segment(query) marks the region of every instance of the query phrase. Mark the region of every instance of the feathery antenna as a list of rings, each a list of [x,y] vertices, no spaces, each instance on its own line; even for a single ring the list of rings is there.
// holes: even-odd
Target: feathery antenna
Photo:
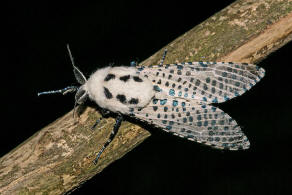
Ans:
[[[75,64],[74,59],[71,52],[69,44],[65,45],[67,46],[67,48],[71,62],[74,67],[76,67]]]

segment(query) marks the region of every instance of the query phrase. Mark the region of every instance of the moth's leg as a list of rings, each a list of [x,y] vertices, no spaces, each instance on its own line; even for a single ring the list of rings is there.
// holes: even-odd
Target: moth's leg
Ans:
[[[95,127],[99,124],[102,119],[102,117],[98,119],[97,119],[94,124],[91,128],[91,130],[95,130]]]
[[[68,93],[74,92],[78,90],[78,87],[76,86],[67,86],[69,87],[64,87],[66,88],[58,90],[54,90],[48,91],[40,92],[36,95],[39,95],[37,96],[50,94],[63,93],[61,94],[66,95]]]
[[[91,130],[94,130],[97,125],[99,124],[102,119],[109,116],[110,112],[109,110],[103,108],[99,108],[100,114],[101,112],[102,117],[101,117],[98,119],[96,121],[92,127],[91,126]]]
[[[163,65],[163,63],[167,53],[167,49],[165,49],[160,63],[159,65]]]
[[[105,149],[111,142],[117,133],[120,126],[121,126],[121,122],[123,121],[123,116],[120,114],[119,113],[116,119],[116,122],[111,133],[109,138],[100,150],[97,155],[97,156],[93,162],[95,164],[97,164],[99,158],[102,153]]]
[[[108,117],[110,113],[110,111],[106,109],[102,108],[99,109],[99,110],[103,118]]]

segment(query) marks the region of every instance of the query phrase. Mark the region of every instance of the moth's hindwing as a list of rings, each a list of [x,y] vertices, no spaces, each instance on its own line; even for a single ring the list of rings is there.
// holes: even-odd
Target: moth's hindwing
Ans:
[[[131,114],[140,119],[161,128],[166,131],[187,139],[215,147],[215,148],[232,150],[245,149],[249,148],[249,141],[235,121],[227,114],[218,108],[210,105],[201,104],[198,102],[185,100],[180,98],[170,98],[162,100],[153,99],[149,105],[142,109],[134,109]]]
[[[138,67],[139,73],[151,80],[156,87],[158,89],[170,96],[199,101],[206,102],[207,104],[212,103],[220,103],[242,94],[248,90],[258,82],[263,77],[265,73],[264,69],[252,64],[224,62],[189,62],[187,63],[173,64],[149,66],[142,66]]]

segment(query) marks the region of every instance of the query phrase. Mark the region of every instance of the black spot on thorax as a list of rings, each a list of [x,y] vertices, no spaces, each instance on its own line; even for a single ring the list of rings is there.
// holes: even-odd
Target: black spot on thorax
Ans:
[[[121,81],[128,82],[126,81],[130,79],[130,75],[126,75],[119,78]]]
[[[125,95],[119,94],[115,97],[122,103],[125,104],[126,103],[126,99]]]
[[[111,99],[113,96],[111,93],[108,88],[104,87],[104,93],[107,99]]]
[[[143,82],[143,80],[137,76],[133,76],[133,80],[137,82]]]
[[[129,104],[138,104],[139,102],[140,101],[136,98],[131,98],[129,102]]]
[[[104,79],[104,81],[108,81],[112,79],[115,79],[115,75],[113,74],[108,74]]]

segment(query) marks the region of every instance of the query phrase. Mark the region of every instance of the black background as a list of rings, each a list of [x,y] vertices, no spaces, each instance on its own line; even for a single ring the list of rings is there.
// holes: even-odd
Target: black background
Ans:
[[[7,7],[3,6],[5,15],[2,25],[2,46],[5,50],[2,63],[2,105],[1,152],[1,157],[43,127],[71,110],[74,104],[73,95],[63,96],[57,95],[37,97],[37,92],[45,90],[58,89],[75,83],[70,62],[66,50],[66,43],[70,43],[75,62],[87,76],[98,68],[112,63],[128,65],[132,60],[138,59],[142,61],[174,39],[233,2],[229,0],[215,1],[207,0],[198,2],[182,0],[176,2],[164,1],[118,1],[79,2],[63,1],[58,3],[41,1],[37,2],[11,2]],[[108,166],[104,171],[86,183],[72,194],[87,194],[94,192],[98,194],[256,194],[287,194],[288,189],[291,193],[291,141],[292,137],[291,112],[291,53],[292,45],[291,42],[258,64],[266,69],[266,77],[250,91],[240,97],[222,104],[218,106],[235,119],[251,141],[251,147],[248,151],[226,152],[216,150],[158,131],[151,131],[153,135],[121,159]]]

